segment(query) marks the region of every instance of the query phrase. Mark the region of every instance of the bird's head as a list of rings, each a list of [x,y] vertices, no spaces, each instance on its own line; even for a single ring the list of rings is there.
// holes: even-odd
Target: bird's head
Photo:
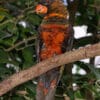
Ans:
[[[45,14],[49,11],[48,10],[49,5],[55,0],[40,0],[38,5],[36,7],[36,13],[39,14]]]

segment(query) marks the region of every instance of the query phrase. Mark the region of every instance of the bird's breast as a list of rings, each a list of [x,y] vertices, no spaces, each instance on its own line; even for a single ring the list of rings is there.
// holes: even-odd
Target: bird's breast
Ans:
[[[66,31],[68,26],[67,25],[59,24],[41,24],[41,29],[40,36],[43,43],[43,46],[41,50],[40,55],[41,60],[44,60],[53,56],[57,55],[62,54],[62,47],[65,37],[67,37]]]

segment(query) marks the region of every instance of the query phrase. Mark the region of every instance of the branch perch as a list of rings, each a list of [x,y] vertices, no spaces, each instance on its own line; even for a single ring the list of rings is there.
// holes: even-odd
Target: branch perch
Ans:
[[[52,69],[62,65],[70,63],[75,61],[79,61],[78,60],[92,57],[100,55],[100,43],[99,43],[86,47],[76,50],[64,53],[64,54],[59,55],[52,58],[50,58],[37,64],[36,65],[31,67],[31,68],[24,70],[12,75],[12,76],[9,77],[5,80],[0,83],[0,96],[1,96],[9,91],[15,87],[27,81],[31,80],[31,79],[41,75],[42,74]]]

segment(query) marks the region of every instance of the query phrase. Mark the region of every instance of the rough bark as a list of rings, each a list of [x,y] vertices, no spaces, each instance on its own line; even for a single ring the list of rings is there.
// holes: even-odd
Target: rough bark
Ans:
[[[31,68],[24,70],[9,77],[7,79],[0,83],[0,96],[6,93],[15,87],[29,80],[31,80],[31,79],[36,77],[52,69],[62,65],[70,63],[75,61],[79,61],[77,60],[93,57],[99,55],[100,55],[100,43],[99,43],[86,47],[76,50],[68,52],[65,53],[52,58],[50,58],[37,64],[36,65],[31,67]]]

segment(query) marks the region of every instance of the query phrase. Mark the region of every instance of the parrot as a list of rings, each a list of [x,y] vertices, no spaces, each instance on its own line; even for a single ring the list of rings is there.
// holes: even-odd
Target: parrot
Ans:
[[[67,8],[62,0],[40,0],[36,7],[36,13],[39,14],[43,14],[44,16],[42,21],[38,29],[39,32],[38,37],[37,50],[37,54],[38,60],[39,62],[47,59],[51,57],[54,57],[58,55],[62,54],[67,51],[71,50],[73,42],[73,37],[74,32],[72,26],[69,22],[69,13]],[[56,89],[61,77],[61,66],[58,66],[58,67],[51,70],[39,76],[36,92],[36,100],[54,100]]]

